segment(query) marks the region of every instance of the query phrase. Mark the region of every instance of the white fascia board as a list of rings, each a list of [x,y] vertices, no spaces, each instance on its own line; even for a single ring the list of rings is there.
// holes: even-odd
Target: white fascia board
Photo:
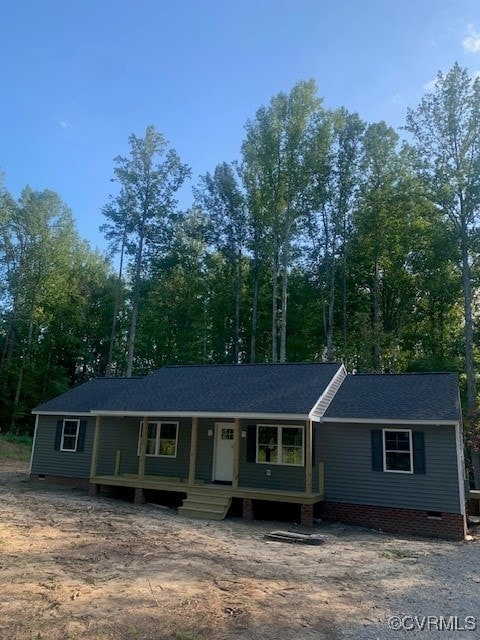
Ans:
[[[322,394],[318,399],[309,413],[309,419],[316,421],[318,421],[322,418],[341,386],[347,375],[346,369],[343,363],[342,363]],[[332,390],[335,391],[334,392],[328,403],[323,408],[321,405]]]
[[[29,475],[31,475],[33,463],[33,458],[34,454],[37,435],[39,418],[39,416],[37,413],[35,423],[35,427],[32,445],[31,455],[30,458]]]
[[[249,419],[256,420],[261,419],[284,420],[301,420],[305,421],[309,418],[308,414],[288,414],[266,413],[217,412],[173,411],[111,411],[93,410],[91,415],[103,417],[152,417],[185,418],[191,418],[196,417],[200,418],[241,419]]]
[[[372,419],[356,418],[347,418],[349,417],[342,418],[324,417],[319,421],[327,423],[371,424],[417,425],[434,426],[455,426],[459,424],[458,421],[452,420],[441,420],[409,419],[401,419],[379,418]]]
[[[61,411],[37,411],[33,410],[31,414],[36,414],[37,416],[41,415],[60,416],[81,416],[90,417],[95,414],[91,412],[83,412]]]

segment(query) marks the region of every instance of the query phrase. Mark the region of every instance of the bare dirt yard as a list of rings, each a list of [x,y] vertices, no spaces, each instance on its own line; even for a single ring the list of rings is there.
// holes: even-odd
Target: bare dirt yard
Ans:
[[[0,640],[124,640],[230,640],[385,639],[418,638],[479,638],[480,633],[466,617],[480,618],[480,540],[457,543],[403,538],[351,527],[321,524],[314,529],[325,541],[317,547],[265,541],[264,535],[276,529],[302,531],[292,523],[248,522],[237,519],[215,522],[193,520],[177,515],[176,511],[147,504],[141,507],[104,497],[90,498],[80,491],[30,483],[25,462],[0,459]],[[449,617],[450,631],[422,626],[423,616]],[[387,625],[389,616],[398,616],[391,625]]]

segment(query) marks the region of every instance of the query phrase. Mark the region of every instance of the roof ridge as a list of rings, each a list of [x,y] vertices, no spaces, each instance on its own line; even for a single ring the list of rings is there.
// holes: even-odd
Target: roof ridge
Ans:
[[[171,364],[165,365],[153,371],[157,371],[168,368],[200,368],[213,367],[218,368],[223,367],[227,367],[231,368],[236,367],[249,367],[272,366],[280,366],[284,367],[289,366],[301,366],[322,365],[339,366],[342,364],[339,360],[334,362],[296,362],[274,363],[270,362],[262,363],[221,363],[199,364]]]
[[[407,376],[428,375],[432,376],[449,375],[459,375],[458,372],[452,372],[454,371],[446,372],[437,371],[435,372],[407,372],[385,373],[348,373],[349,377],[381,377],[383,378],[397,376]]]

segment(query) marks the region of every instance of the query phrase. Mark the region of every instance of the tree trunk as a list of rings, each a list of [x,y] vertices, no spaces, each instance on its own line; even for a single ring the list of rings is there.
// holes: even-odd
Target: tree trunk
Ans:
[[[36,301],[34,297],[29,318],[29,327],[26,348],[21,356],[21,360],[13,405],[10,429],[13,431],[15,428],[15,424],[23,383],[24,374],[26,363],[30,356],[33,334],[33,323]]]
[[[250,352],[250,363],[256,363],[256,338],[258,315],[258,307],[259,285],[259,272],[258,265],[255,265],[254,270],[253,296],[252,305],[251,331]]]
[[[342,270],[342,348],[342,359],[345,367],[348,367],[347,346],[347,265],[346,242],[346,226],[344,222],[343,231],[343,243]]]
[[[471,425],[472,429],[472,435],[475,441],[471,448],[471,457],[474,476],[475,487],[480,488],[480,457],[477,449],[478,443],[477,404],[474,359],[473,334],[472,293],[468,246],[468,232],[463,218],[462,217],[461,234],[462,282],[464,302],[465,328],[465,352],[467,383],[467,396],[468,414],[475,423]]]
[[[241,294],[241,285],[242,281],[241,276],[241,269],[242,253],[240,249],[237,254],[236,272],[235,281],[235,316],[234,339],[234,362],[236,365],[239,361],[240,351],[240,316]]]
[[[280,362],[286,362],[287,358],[287,313],[288,291],[288,262],[290,254],[290,235],[289,228],[285,234],[283,247],[282,266],[282,316],[280,322]],[[287,224],[289,226],[288,221]]]
[[[327,331],[326,335],[327,343],[327,351],[326,355],[328,363],[333,361],[333,337],[334,315],[335,293],[335,282],[336,262],[334,257],[332,256],[331,266],[329,275],[329,279],[328,304],[327,302],[328,314],[326,319],[327,327]]]
[[[126,377],[132,377],[134,351],[136,334],[136,330],[138,317],[139,295],[140,281],[139,277],[135,276],[135,280],[132,304],[132,311],[128,345],[127,366]]]
[[[273,259],[272,276],[272,315],[271,322],[272,344],[272,362],[275,363],[278,361],[278,351],[277,353],[278,346],[277,342],[278,334],[277,325],[278,303],[278,262],[279,264],[277,248],[275,248]]]
[[[379,372],[380,368],[380,347],[379,343],[380,337],[380,319],[379,296],[379,270],[378,263],[376,260],[374,268],[373,298],[373,372]]]
[[[133,369],[133,362],[138,313],[140,293],[141,270],[143,253],[143,248],[145,229],[145,214],[144,214],[140,231],[139,240],[139,244],[137,252],[135,268],[134,283],[132,295],[132,311],[129,337],[127,361],[127,377],[131,377]]]
[[[105,374],[105,378],[112,375],[113,353],[115,343],[117,319],[118,315],[123,266],[124,255],[126,240],[126,228],[125,226],[122,241],[120,260],[115,295],[114,308],[112,320],[112,325],[110,339],[108,358]]]

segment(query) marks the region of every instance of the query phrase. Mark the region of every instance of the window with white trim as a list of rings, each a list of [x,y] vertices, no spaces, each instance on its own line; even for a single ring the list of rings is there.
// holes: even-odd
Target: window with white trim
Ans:
[[[165,422],[153,421],[148,423],[147,440],[146,455],[152,457],[176,457],[177,453],[178,433],[178,422]],[[139,431],[138,452],[140,456],[141,441],[143,428],[143,422],[141,422]]]
[[[274,425],[258,425],[257,432],[257,454],[256,463],[277,464],[299,466],[304,466],[304,428],[300,426]]]
[[[64,419],[61,437],[60,451],[71,451],[75,452],[77,450],[79,431],[80,420],[76,420]]]
[[[384,471],[400,473],[413,473],[413,457],[412,434],[412,430],[400,429],[395,430],[387,429],[383,429],[383,443]]]

